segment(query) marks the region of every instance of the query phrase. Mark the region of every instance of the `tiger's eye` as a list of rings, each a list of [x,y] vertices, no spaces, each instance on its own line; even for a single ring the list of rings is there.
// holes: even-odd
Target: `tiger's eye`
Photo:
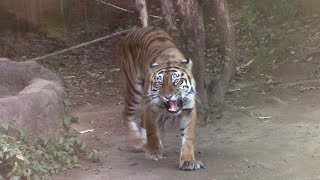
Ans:
[[[180,76],[180,74],[172,74],[172,79],[179,78]]]
[[[184,91],[188,91],[189,87],[186,85],[184,85],[183,88]]]
[[[162,82],[162,76],[158,75],[157,77],[156,75],[156,82]]]

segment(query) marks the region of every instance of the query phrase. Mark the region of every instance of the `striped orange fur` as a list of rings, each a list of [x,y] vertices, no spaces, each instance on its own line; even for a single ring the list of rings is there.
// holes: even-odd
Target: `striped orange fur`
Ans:
[[[162,121],[164,117],[174,118],[180,121],[181,145],[180,161],[179,166],[181,170],[196,170],[204,167],[201,161],[196,161],[194,154],[194,143],[197,117],[196,113],[195,102],[196,91],[195,82],[192,73],[192,61],[186,58],[176,46],[172,38],[164,31],[158,28],[151,27],[136,30],[126,35],[121,45],[121,70],[123,75],[124,83],[123,93],[124,99],[123,121],[128,133],[127,137],[136,149],[145,149],[146,158],[158,161],[162,158],[162,144],[159,137],[158,126],[158,121]]]

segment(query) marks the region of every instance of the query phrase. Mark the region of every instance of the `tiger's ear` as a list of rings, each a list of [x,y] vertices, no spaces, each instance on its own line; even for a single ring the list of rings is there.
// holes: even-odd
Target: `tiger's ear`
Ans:
[[[190,58],[187,58],[180,61],[182,62],[180,63],[185,64],[192,64],[192,62]]]
[[[152,63],[154,64],[150,64],[150,68],[155,68],[159,66],[159,64],[157,63]]]
[[[192,60],[190,58],[186,58],[181,60],[181,64],[185,66],[184,67],[190,70],[192,69],[193,65]]]

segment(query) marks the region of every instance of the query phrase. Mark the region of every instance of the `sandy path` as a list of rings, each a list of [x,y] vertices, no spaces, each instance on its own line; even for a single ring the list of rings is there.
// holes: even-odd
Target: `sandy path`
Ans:
[[[88,144],[98,148],[102,155],[101,159],[103,166],[83,161],[80,168],[76,168],[67,173],[54,177],[54,179],[149,179],[229,179],[311,179],[319,179],[320,171],[317,167],[320,163],[320,142],[319,119],[320,115],[319,106],[320,95],[317,90],[309,91],[303,93],[292,91],[288,93],[286,88],[275,92],[270,92],[270,96],[282,101],[273,101],[255,102],[251,105],[262,105],[249,111],[257,115],[272,116],[272,119],[260,120],[240,112],[226,112],[224,118],[209,127],[199,128],[197,137],[196,150],[196,155],[198,159],[203,161],[208,168],[192,172],[180,171],[177,166],[179,155],[179,140],[177,127],[167,127],[164,140],[165,149],[164,153],[169,157],[159,162],[145,160],[143,153],[132,153],[126,148],[122,134],[120,115],[121,105],[111,105],[83,106],[73,110],[72,114],[80,117],[80,124],[74,128],[79,129],[87,129],[92,128],[96,130],[91,134],[86,134],[81,136]]]

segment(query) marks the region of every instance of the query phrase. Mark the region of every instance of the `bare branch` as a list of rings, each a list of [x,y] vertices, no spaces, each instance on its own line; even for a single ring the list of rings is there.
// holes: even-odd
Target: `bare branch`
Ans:
[[[133,13],[134,13],[134,11],[126,9],[123,8],[112,4],[101,0],[95,0],[103,4],[108,5],[115,8],[126,12]],[[151,17],[159,19],[163,19],[162,18],[161,16],[153,15],[148,15]]]
[[[132,29],[128,29],[117,32],[100,38],[95,39],[91,41],[80,44],[79,44],[75,46],[58,51],[53,53],[47,54],[43,56],[38,57],[27,60],[28,61],[36,61],[44,59],[50,57],[58,55],[75,49],[88,45],[104,40],[109,39],[116,36],[123,34],[124,34],[131,31],[135,29],[136,28],[130,28]]]
[[[159,19],[163,19],[163,17],[154,15],[148,15],[151,17]]]
[[[104,1],[99,0],[95,0],[97,1],[104,4],[108,5],[117,9],[127,12],[134,13],[134,11],[128,10],[115,5],[109,3]]]

